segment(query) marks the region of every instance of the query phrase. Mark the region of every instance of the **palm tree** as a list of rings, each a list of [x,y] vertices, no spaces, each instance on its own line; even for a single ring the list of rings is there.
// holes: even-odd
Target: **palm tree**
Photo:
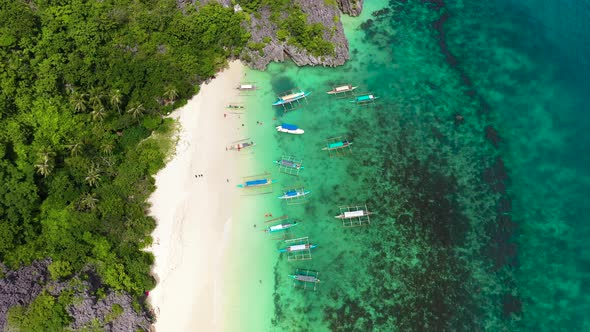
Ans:
[[[94,122],[95,121],[103,121],[107,114],[104,108],[102,107],[94,107],[93,105],[93,110],[90,114]]]
[[[178,97],[178,93],[176,89],[171,85],[168,85],[165,89],[164,95],[168,98],[168,100],[172,102]]]
[[[86,95],[75,91],[73,91],[70,95],[70,102],[74,108],[75,112],[84,112],[86,109],[86,101],[85,99]]]
[[[113,144],[109,142],[110,143],[106,143],[101,146],[101,151],[106,155],[111,155],[114,148]]]
[[[102,99],[104,96],[100,88],[94,87],[90,89],[89,96],[89,101],[94,109],[104,106],[102,104]]]
[[[79,143],[70,144],[66,146],[69,150],[70,148],[70,155],[73,156],[77,156],[81,151],[83,146],[82,143],[78,142]]]
[[[53,163],[48,153],[43,153],[40,158],[40,162],[39,160],[34,166],[37,168],[37,172],[45,177],[46,177],[52,172],[53,168]]]
[[[100,170],[98,166],[94,164],[93,164],[88,171],[85,181],[92,187],[97,185],[100,180]]]
[[[119,89],[115,89],[111,91],[110,96],[110,101],[111,105],[116,107],[119,113],[121,113],[120,109],[120,105],[122,101],[122,95],[120,90]]]
[[[138,105],[127,110],[127,113],[130,113],[133,117],[134,118],[138,120],[138,124],[139,122],[139,120],[143,114],[145,110],[143,104],[139,103]]]
[[[96,208],[96,204],[98,201],[94,193],[83,193],[81,197],[79,203],[79,208],[83,210],[93,210]]]

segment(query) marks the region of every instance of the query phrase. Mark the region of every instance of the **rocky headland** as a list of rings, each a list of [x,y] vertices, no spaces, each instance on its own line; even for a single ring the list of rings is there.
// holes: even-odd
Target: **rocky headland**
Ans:
[[[250,15],[250,21],[246,27],[252,35],[248,43],[265,44],[261,49],[254,49],[246,48],[242,53],[240,58],[249,66],[263,71],[269,63],[273,61],[282,62],[289,58],[298,66],[310,65],[315,66],[319,65],[332,67],[343,65],[349,58],[349,45],[344,33],[340,17],[342,13],[352,16],[359,16],[363,7],[363,0],[342,0],[328,1],[306,0],[294,0],[293,4],[300,7],[303,13],[307,15],[307,24],[321,23],[325,28],[323,38],[334,45],[334,52],[328,55],[316,56],[302,48],[291,44],[284,40],[279,40],[277,33],[279,26],[270,18],[273,14],[269,8],[264,7],[254,15]],[[178,6],[183,8],[197,1],[201,4],[212,2],[217,2],[226,7],[232,6],[230,0],[177,0]],[[283,13],[278,21],[284,20],[287,14]]]

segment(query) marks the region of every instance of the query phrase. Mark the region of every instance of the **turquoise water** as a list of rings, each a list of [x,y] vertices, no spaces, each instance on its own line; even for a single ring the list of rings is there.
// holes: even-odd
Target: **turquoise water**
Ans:
[[[429,330],[491,331],[518,330],[536,331],[589,330],[590,255],[583,245],[590,229],[585,222],[589,211],[590,179],[587,132],[590,128],[584,100],[589,93],[590,49],[587,27],[590,9],[588,0],[565,5],[547,1],[382,1],[369,2],[360,18],[343,18],[351,50],[351,61],[339,68],[299,68],[290,63],[271,65],[266,72],[249,72],[249,78],[262,86],[255,106],[267,112],[264,121],[295,123],[307,132],[301,136],[276,133],[265,157],[277,159],[282,153],[302,158],[305,167],[298,177],[272,172],[279,181],[276,192],[264,199],[274,207],[281,187],[302,186],[312,191],[306,204],[286,205],[273,214],[287,214],[302,221],[289,236],[309,238],[310,243],[319,244],[308,261],[289,262],[284,254],[274,261],[274,315],[268,318],[274,331],[396,331]],[[346,228],[335,217],[341,205],[366,204],[373,213],[369,226]],[[314,91],[300,107],[288,113],[270,105],[281,92],[294,88]],[[379,98],[372,104],[360,105],[324,93],[337,85],[358,84],[357,95],[371,93]],[[288,276],[298,268],[319,271],[320,284],[317,290],[295,288]],[[353,142],[346,154],[332,156],[321,148],[339,139]],[[282,241],[271,240],[276,250],[287,245]]]

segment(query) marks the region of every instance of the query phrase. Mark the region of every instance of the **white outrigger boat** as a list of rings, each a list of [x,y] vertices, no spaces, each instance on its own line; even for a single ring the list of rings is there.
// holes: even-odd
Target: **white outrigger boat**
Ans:
[[[284,248],[277,250],[281,253],[295,252],[305,250],[313,249],[317,247],[317,245],[313,244],[297,244],[299,245],[294,245]]]
[[[289,104],[291,103],[302,99],[305,98],[311,94],[311,92],[300,91],[298,92],[289,94],[278,97],[278,100],[271,105],[275,106]]]
[[[357,218],[371,215],[373,213],[366,210],[357,210],[355,211],[345,211],[339,215],[335,216],[335,218],[342,219],[346,219]]]
[[[237,88],[238,90],[245,91],[252,91],[257,89],[256,85],[252,84],[240,84]]]
[[[291,228],[297,225],[297,221],[292,223],[280,224],[268,227],[264,230],[265,232],[270,234],[271,233],[283,231]]]
[[[338,94],[351,92],[357,88],[356,86],[353,86],[350,84],[342,86],[340,86],[336,87],[331,90],[326,93],[328,94]]]
[[[279,132],[287,133],[291,134],[295,134],[299,135],[304,133],[304,130],[295,125],[284,123],[280,124],[282,125],[276,127],[276,130]]]

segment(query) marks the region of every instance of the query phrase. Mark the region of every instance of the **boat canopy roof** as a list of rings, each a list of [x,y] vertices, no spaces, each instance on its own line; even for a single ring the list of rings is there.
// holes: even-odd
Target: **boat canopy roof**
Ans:
[[[344,144],[344,142],[342,141],[338,142],[332,143],[329,144],[329,148],[333,148],[342,147]]]
[[[268,180],[266,179],[258,179],[260,180],[256,180],[246,181],[246,186],[250,186],[264,184],[268,182]]]
[[[275,225],[270,227],[270,229],[271,231],[280,230],[287,227],[283,227],[286,226],[282,224],[278,224],[280,225]]]
[[[344,217],[347,218],[359,217],[364,216],[365,212],[364,210],[359,210],[357,211],[350,211],[344,212]]]
[[[335,88],[335,91],[340,92],[340,91],[344,91],[348,90],[352,88],[351,85],[347,85],[343,86],[340,86]]]
[[[295,251],[307,249],[308,246],[305,244],[302,244],[298,245],[291,246],[288,248],[292,251]]]
[[[298,128],[298,126],[292,124],[282,123],[282,128],[289,130],[297,130]]]
[[[251,84],[242,84],[241,86],[240,84],[240,89],[252,89],[254,86]]]
[[[371,94],[367,95],[357,97],[357,101],[364,101],[374,99],[374,96]]]
[[[304,95],[304,92],[296,92],[298,93],[294,93],[286,95],[285,95],[279,98],[286,101],[287,100],[293,99]]]

